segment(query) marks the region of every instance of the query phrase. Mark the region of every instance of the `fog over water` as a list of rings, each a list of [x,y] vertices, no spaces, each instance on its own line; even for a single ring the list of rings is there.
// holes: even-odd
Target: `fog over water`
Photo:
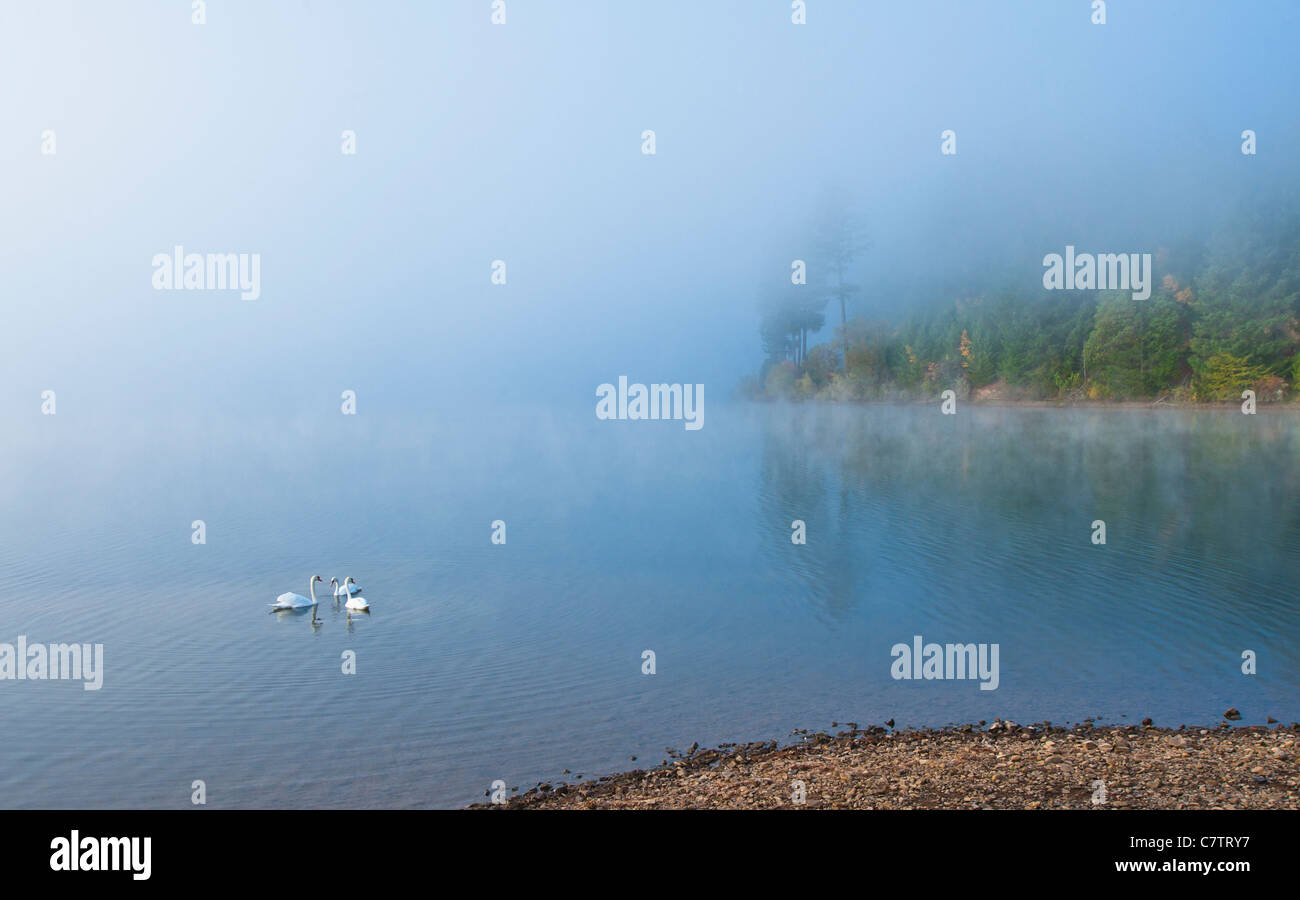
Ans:
[[[199,28],[173,3],[9,5],[0,15],[0,80],[23,88],[0,94],[0,190],[11,213],[0,224],[10,378],[0,409],[27,419],[32,391],[62,388],[69,412],[111,409],[138,416],[290,414],[356,389],[367,406],[428,414],[453,403],[563,403],[616,376],[709,384],[716,399],[761,362],[755,296],[811,253],[810,236],[828,192],[859,211],[873,245],[852,273],[863,288],[852,312],[895,318],[912,305],[958,297],[992,281],[1037,288],[1043,254],[1065,248],[1146,252],[1213,229],[1229,212],[1294,189],[1296,5],[1159,2],[1111,5],[1107,25],[1091,25],[1087,4],[1030,2],[865,4],[820,0],[797,28],[782,3],[718,2],[510,4],[508,25],[492,26],[482,2],[349,4],[222,2]],[[228,293],[152,291],[150,259],[180,244],[192,252],[260,252],[263,296],[247,303]],[[1259,155],[1242,157],[1239,136],[1247,127],[1259,134]],[[57,156],[37,153],[44,129],[57,133]],[[507,261],[508,285],[488,281],[494,259]],[[340,154],[342,130],[357,132],[357,155]],[[957,155],[940,155],[940,133],[956,132]],[[657,154],[640,153],[642,130],[656,131]]]
[[[935,404],[743,403],[732,389],[761,366],[760,298],[790,284],[792,259],[815,259],[828,210],[851,209],[871,244],[847,274],[859,287],[847,314],[895,324],[911,313],[976,294],[1041,292],[1045,253],[1161,253],[1297,207],[1296,3],[1111,2],[1106,25],[1091,25],[1088,2],[810,2],[807,26],[791,25],[789,2],[509,2],[508,25],[490,25],[490,4],[228,0],[196,27],[184,2],[6,4],[0,19],[0,292],[4,326],[0,410],[8,426],[0,461],[0,641],[103,643],[103,689],[58,681],[0,681],[0,711],[25,737],[0,743],[0,796],[12,807],[187,807],[192,779],[206,779],[212,806],[465,806],[499,778],[511,786],[658,763],[668,748],[774,738],[837,721],[925,726],[1011,718],[1211,724],[1231,705],[1251,724],[1300,718],[1298,417],[1292,409],[979,406],[941,417]],[[596,390],[619,379],[704,386],[703,427],[597,419]],[[999,685],[891,678],[892,648],[914,638],[1000,645]],[[154,256],[184,252],[260,254],[260,292],[154,289]],[[318,584],[319,616],[267,612],[281,592],[307,592],[309,575],[357,577],[373,609],[351,616]],[[1240,674],[1242,650],[1259,655],[1258,675]],[[838,306],[809,344],[832,339]],[[1241,153],[1242,131],[1257,133],[1258,154]],[[1107,544],[1090,541],[1094,520],[1106,521]]]

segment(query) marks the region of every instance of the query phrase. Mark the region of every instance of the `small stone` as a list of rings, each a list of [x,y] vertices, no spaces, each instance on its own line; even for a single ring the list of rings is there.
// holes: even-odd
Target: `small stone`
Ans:
[[[1241,715],[1239,711],[1235,708],[1229,708],[1223,715],[1224,718],[1229,720],[1236,721],[1241,719]]]
[[[1090,740],[1084,740],[1082,746],[1087,750],[1096,750],[1098,747],[1098,743],[1094,741]]]
[[[1102,753],[1114,751],[1114,745],[1108,742],[1102,742],[1098,744],[1098,748]]]

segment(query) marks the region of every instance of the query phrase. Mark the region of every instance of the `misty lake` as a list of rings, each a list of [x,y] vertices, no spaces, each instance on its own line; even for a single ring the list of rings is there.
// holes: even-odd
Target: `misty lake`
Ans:
[[[511,787],[657,765],[671,748],[776,738],[846,722],[924,726],[1003,719],[1213,724],[1233,705],[1247,724],[1300,719],[1300,616],[1294,592],[1300,565],[1300,416],[1268,411],[962,407],[954,417],[927,406],[712,405],[700,432],[676,422],[596,421],[588,405],[557,411],[506,409],[416,421],[364,415],[279,422],[88,424],[69,411],[20,423],[2,458],[0,641],[103,643],[103,689],[88,692],[76,681],[0,680],[0,794],[6,807],[189,807],[193,782],[203,780],[209,807],[455,807],[478,801],[498,778]],[[894,680],[890,648],[920,635],[928,641],[999,644],[998,689],[983,691],[975,680]],[[278,593],[307,591],[308,575],[356,577],[373,611],[349,617],[321,584],[318,616],[267,612]],[[805,522],[806,545],[791,543],[793,520]],[[1106,545],[1093,544],[1093,521],[1106,522]],[[1241,673],[1245,650],[1254,651],[1258,674]],[[654,652],[655,674],[642,674],[644,651]],[[206,544],[192,542],[194,521],[203,520]],[[347,650],[355,652],[356,674],[342,674]],[[505,544],[491,542],[496,520],[505,523]]]

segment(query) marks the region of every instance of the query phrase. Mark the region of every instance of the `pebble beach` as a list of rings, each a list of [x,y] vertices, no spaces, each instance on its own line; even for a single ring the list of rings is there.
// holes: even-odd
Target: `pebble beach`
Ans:
[[[588,780],[538,784],[494,806],[498,808],[577,809],[1293,809],[1300,806],[1300,770],[1296,766],[1300,724],[1164,728],[1151,725],[1025,725],[1001,721],[940,729],[897,730],[881,726],[859,728],[854,722],[838,733],[803,732],[796,743],[760,742],[672,752],[656,766]]]

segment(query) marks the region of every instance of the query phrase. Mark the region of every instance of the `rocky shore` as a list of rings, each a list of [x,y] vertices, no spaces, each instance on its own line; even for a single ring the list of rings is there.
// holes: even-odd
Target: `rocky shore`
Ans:
[[[779,808],[840,809],[1001,808],[1032,809],[1173,809],[1300,808],[1299,725],[1263,727],[1162,728],[1151,725],[1100,725],[1089,722],[1062,728],[1046,722],[1027,726],[998,721],[938,730],[904,730],[848,724],[837,734],[802,732],[800,742],[788,745],[765,742],[670,753],[660,766],[574,783],[541,784],[496,806],[502,808],[587,809],[775,809]]]

